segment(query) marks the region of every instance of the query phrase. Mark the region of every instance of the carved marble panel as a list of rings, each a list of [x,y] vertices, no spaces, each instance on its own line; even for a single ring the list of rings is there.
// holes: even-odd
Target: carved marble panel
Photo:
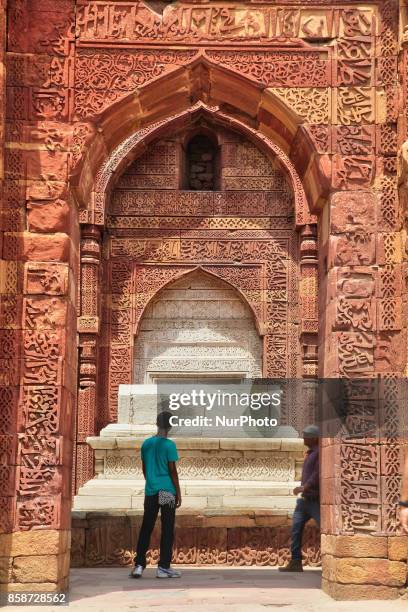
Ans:
[[[293,457],[277,457],[270,453],[264,456],[252,458],[248,457],[236,457],[214,456],[181,457],[179,464],[178,471],[181,479],[188,480],[212,480],[216,481],[225,480],[293,482],[295,474],[295,461]],[[127,456],[107,453],[104,472],[107,478],[117,478],[121,479],[132,478],[143,478],[140,459],[135,456]]]
[[[236,372],[249,376],[262,373],[262,342],[256,330],[252,313],[239,295],[226,284],[214,277],[201,272],[194,272],[181,279],[170,284],[158,295],[145,311],[135,345],[135,383],[145,383],[161,373],[177,376],[180,371],[199,376],[201,369],[223,375]],[[161,329],[157,329],[156,323],[160,323]],[[178,329],[181,322],[184,329]],[[181,337],[177,337],[181,330]]]

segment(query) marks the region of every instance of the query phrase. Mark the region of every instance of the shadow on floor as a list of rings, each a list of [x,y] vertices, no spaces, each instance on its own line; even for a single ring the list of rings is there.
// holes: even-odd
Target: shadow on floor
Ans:
[[[320,568],[306,570],[302,573],[282,574],[275,568],[242,568],[200,567],[196,568],[177,566],[182,573],[181,579],[156,579],[156,568],[147,568],[140,579],[129,578],[130,568],[88,568],[72,569],[70,582],[71,586],[71,602],[79,599],[121,591],[168,590],[245,588],[246,589],[309,589],[320,590],[322,573]]]

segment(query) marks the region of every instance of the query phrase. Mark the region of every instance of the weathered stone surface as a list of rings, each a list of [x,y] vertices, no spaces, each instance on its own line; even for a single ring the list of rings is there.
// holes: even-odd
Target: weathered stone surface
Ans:
[[[381,585],[393,587],[400,587],[405,585],[407,577],[407,567],[406,563],[399,562],[386,559],[377,559],[367,558],[363,559],[351,558],[339,558],[334,560],[334,568],[336,581],[345,584],[362,584]]]
[[[322,534],[322,547],[327,553],[336,557],[342,557],[387,558],[388,543],[387,537],[380,537],[359,535],[339,536],[328,535]]]
[[[390,560],[401,561],[406,561],[408,557],[408,536],[399,536],[395,537],[388,537],[388,557]]]
[[[52,555],[24,556],[15,557],[13,561],[13,582],[29,583],[34,582],[40,583],[47,582],[53,582],[58,583],[61,577],[67,576],[67,557],[69,560],[69,552],[64,554]]]
[[[66,201],[58,199],[52,202],[39,202],[31,201],[27,204],[28,214],[28,226],[30,231],[47,233],[58,232],[68,232],[70,220],[69,217],[70,210],[69,205]]]
[[[326,580],[331,582],[336,582],[336,566],[335,564],[336,558],[329,554],[328,555],[326,549],[322,547],[323,556],[322,557],[322,577]]]
[[[69,548],[70,536],[70,532],[66,530],[65,531],[49,530],[36,530],[34,531],[29,531],[15,532],[11,534],[0,534],[0,556],[2,551],[8,551],[11,557],[16,557],[29,555],[55,555],[66,552]]]
[[[5,557],[0,557],[0,583],[7,583],[11,581],[12,575],[12,559],[9,555]]]
[[[358,192],[344,192],[334,194],[331,203],[331,231],[336,234],[352,231],[357,227],[364,228],[367,232],[375,230],[376,224],[376,198],[374,194],[368,191],[360,191]]]
[[[203,517],[202,522],[203,527],[243,527],[253,527],[256,523],[255,519],[245,515],[243,516],[224,517],[220,516],[208,517]]]
[[[4,240],[4,252],[6,258],[13,258],[13,254],[16,253],[18,259],[28,261],[59,261],[63,262],[68,261],[70,252],[70,240],[67,234],[61,233],[43,235],[43,234],[24,232],[26,233],[14,234],[6,233]]]
[[[33,151],[26,153],[27,177],[31,179],[37,179],[41,176],[44,180],[59,181],[65,181],[67,178],[67,154],[63,152]]]
[[[399,589],[395,587],[384,586],[380,586],[369,584],[360,585],[354,584],[341,584],[323,579],[322,582],[322,589],[335,600],[345,600],[350,601],[367,600],[372,601],[373,599],[378,600],[387,600],[398,599],[400,595]]]
[[[68,294],[69,284],[69,268],[67,264],[61,263],[28,262],[24,264],[24,293],[38,295],[57,295],[62,296]]]

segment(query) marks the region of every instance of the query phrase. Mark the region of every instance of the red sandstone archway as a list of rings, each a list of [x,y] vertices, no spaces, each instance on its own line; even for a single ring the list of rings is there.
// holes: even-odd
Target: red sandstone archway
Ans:
[[[395,535],[399,534],[396,507],[400,469],[400,446],[396,434],[395,379],[405,375],[406,348],[403,312],[406,302],[401,204],[397,196],[396,156],[399,144],[407,137],[403,108],[398,104],[399,68],[407,62],[406,40],[398,41],[398,3],[389,0],[372,3],[319,3],[306,10],[299,1],[247,11],[249,16],[272,15],[269,31],[259,37],[249,21],[240,22],[241,31],[194,38],[179,18],[173,31],[143,8],[141,20],[154,27],[149,39],[134,28],[134,7],[114,3],[95,20],[95,3],[65,2],[3,2],[3,34],[7,27],[8,41],[3,78],[7,91],[3,127],[5,162],[3,262],[7,297],[2,318],[13,323],[1,333],[4,362],[2,396],[8,440],[19,430],[21,439],[7,449],[10,467],[4,478],[6,494],[0,501],[5,534],[17,531],[25,550],[48,551],[55,590],[66,588],[69,517],[69,495],[66,488],[72,430],[71,407],[76,385],[76,336],[70,312],[74,313],[79,238],[77,210],[66,193],[69,156],[78,168],[72,182],[78,202],[84,207],[90,202],[97,170],[119,144],[133,133],[172,114],[188,110],[198,99],[215,106],[279,144],[295,165],[313,211],[318,209],[329,189],[334,189],[331,205],[332,222],[326,222],[327,241],[319,251],[323,284],[320,312],[324,373],[330,376],[378,376],[383,378],[389,403],[386,444],[345,443],[327,446],[325,454],[328,467],[324,517],[326,589],[337,597],[396,597],[407,576],[403,562],[395,562]],[[145,52],[151,58],[165,58],[164,76],[157,78],[148,65],[140,80],[123,99],[115,102],[104,87],[98,97],[106,106],[87,115],[73,112],[73,96],[77,111],[96,98],[81,76],[96,74],[86,67],[102,52],[113,57],[124,48],[132,59]],[[257,70],[267,56],[264,46],[277,52],[307,50],[311,57],[313,79],[297,61],[287,68],[284,82],[271,73],[269,85],[278,88],[286,101],[296,88],[313,97],[324,87],[337,103],[333,118],[319,113],[303,124],[274,91],[267,91]],[[92,385],[95,363],[95,334],[99,324],[88,294],[80,306],[86,316],[81,319],[81,385]],[[99,220],[83,213],[82,274],[92,286],[100,262]],[[304,227],[302,245],[304,267],[316,265],[316,242],[313,227]],[[41,562],[22,557],[15,563],[13,581],[31,580]],[[50,300],[57,301],[57,334],[50,332]],[[91,412],[80,425],[83,441],[94,426]],[[43,466],[41,449],[53,444],[54,461]],[[44,432],[35,416],[38,409],[46,415],[44,423],[54,433]],[[37,200],[36,211],[28,210],[28,232],[24,214],[27,201]],[[380,468],[364,483],[367,462]],[[349,585],[356,565],[363,585]],[[360,325],[361,309],[373,315],[368,324]],[[237,75],[233,48],[245,75]],[[236,24],[236,7],[224,7]],[[41,446],[30,446],[30,437],[37,426],[35,438]],[[212,12],[212,6],[197,6],[196,11]],[[349,60],[349,49],[364,60]],[[53,220],[45,219],[49,210],[57,211]],[[203,46],[214,48],[209,54],[196,48]],[[305,344],[305,360],[314,354]],[[49,474],[57,475],[50,488]],[[173,17],[179,7],[168,7]],[[306,24],[299,16],[308,12]],[[367,559],[352,559],[362,553]]]
[[[161,77],[149,79],[136,91],[111,104],[100,113],[95,124],[95,130],[79,125],[77,133],[77,155],[71,183],[80,206],[101,211],[103,194],[109,186],[113,175],[117,176],[130,160],[132,149],[143,146],[168,128],[175,129],[186,121],[192,113],[204,110],[243,131],[261,147],[278,155],[292,177],[295,191],[305,191],[309,204],[304,200],[301,208],[317,211],[326,199],[330,184],[330,165],[327,155],[318,153],[315,134],[302,126],[302,117],[271,90],[266,89],[263,83],[218,65],[201,51],[197,51],[186,63]],[[101,223],[100,219],[81,213],[81,223]]]
[[[9,31],[3,78],[7,91],[3,127],[5,162],[3,261],[7,297],[0,314],[7,323],[1,334],[4,362],[2,396],[8,438],[21,431],[18,449],[13,441],[7,451],[9,468],[4,477],[6,495],[0,499],[5,534],[26,530],[25,549],[49,550],[56,590],[66,588],[69,509],[66,473],[70,471],[71,411],[76,384],[76,336],[71,314],[75,311],[79,246],[78,213],[67,193],[67,173],[72,161],[77,170],[71,184],[82,209],[82,275],[96,291],[83,296],[79,326],[81,341],[81,391],[89,386],[91,398],[95,364],[95,339],[100,321],[93,309],[97,299],[101,220],[87,214],[97,171],[124,139],[152,124],[189,109],[200,100],[272,139],[290,158],[302,182],[313,213],[331,188],[335,192],[322,224],[326,239],[320,247],[322,290],[320,310],[323,375],[382,377],[388,403],[386,444],[343,441],[324,449],[327,466],[323,520],[326,589],[337,597],[396,597],[407,576],[403,562],[394,561],[398,519],[396,508],[400,470],[395,389],[397,376],[405,376],[406,342],[404,267],[403,203],[398,202],[396,160],[399,143],[406,139],[406,123],[399,97],[399,68],[407,63],[406,40],[399,41],[398,3],[392,1],[332,3],[321,1],[307,9],[297,1],[252,9],[243,20],[232,5],[219,12],[215,32],[185,31],[182,14],[192,13],[190,7],[167,7],[175,29],[142,6],[135,30],[134,3],[111,3],[95,17],[96,4],[68,0],[64,3],[4,1],[2,27]],[[95,69],[101,54],[114,59],[124,51],[130,66],[150,58],[135,83],[112,93]],[[306,225],[301,231],[302,267],[314,269],[316,262],[315,228]],[[30,580],[41,563],[22,557],[13,568],[14,581],[21,582],[23,560]],[[311,121],[301,112],[320,95],[318,89],[326,91],[327,113],[317,104]],[[274,70],[266,77],[271,51],[281,64],[290,59],[283,81]],[[83,442],[93,427],[92,412],[84,412],[79,426]],[[51,330],[50,301],[57,302],[56,330]],[[46,447],[52,448],[54,466],[41,463]],[[223,27],[224,11],[238,28],[226,33]],[[313,276],[305,280],[305,305],[316,281]],[[313,362],[315,346],[304,344],[304,360]],[[349,585],[356,565],[362,585]],[[300,51],[307,51],[310,71],[300,59]],[[35,416],[38,410],[46,416],[42,430]],[[194,10],[209,14],[214,7],[197,5]],[[367,474],[366,463],[377,466],[377,472]],[[315,321],[302,331],[313,336]],[[39,446],[30,445],[34,427]],[[95,75],[99,91],[88,85]],[[269,30],[253,28],[264,20]],[[331,95],[333,115],[328,111]],[[57,476],[50,487],[50,474]]]
[[[98,338],[101,326],[98,282],[99,276],[100,227],[106,223],[106,203],[118,179],[130,164],[142,154],[152,142],[193,125],[197,120],[203,119],[214,125],[236,131],[252,143],[281,168],[294,194],[294,214],[293,227],[300,231],[300,271],[304,284],[308,283],[316,289],[300,296],[303,323],[299,336],[303,349],[303,376],[316,376],[317,352],[316,334],[317,330],[317,266],[315,217],[310,214],[302,182],[292,163],[284,152],[271,140],[243,122],[220,111],[219,107],[209,107],[202,102],[197,102],[192,108],[160,121],[131,135],[115,149],[98,171],[89,206],[79,211],[82,223],[81,310],[78,328],[80,335],[80,381],[78,415],[78,422],[86,427],[91,422],[100,427],[115,415],[116,395],[106,390],[99,399],[98,405],[105,405],[106,394],[111,408],[102,411],[99,418],[96,413],[96,392],[95,388]],[[147,303],[161,287],[186,271],[186,261],[183,268],[172,267],[162,271],[163,277],[154,280],[154,287],[143,304],[138,305],[137,316],[138,321]],[[78,448],[80,471],[77,479],[80,483],[92,476],[92,452],[86,444],[81,443]],[[264,335],[265,323],[259,315],[260,302],[249,298],[248,301],[255,313],[259,331]],[[127,347],[118,347],[117,363],[130,359]],[[125,261],[119,274],[126,278],[132,273]],[[79,440],[85,440],[86,436],[94,431],[79,431]],[[279,371],[268,369],[264,374],[277,376]],[[220,278],[228,281],[229,277],[226,270]],[[254,287],[255,293],[261,295],[261,288]],[[265,338],[265,352],[270,339]],[[215,273],[214,269],[207,267],[209,271]],[[293,370],[291,376],[298,376]],[[107,373],[107,364],[103,369]]]

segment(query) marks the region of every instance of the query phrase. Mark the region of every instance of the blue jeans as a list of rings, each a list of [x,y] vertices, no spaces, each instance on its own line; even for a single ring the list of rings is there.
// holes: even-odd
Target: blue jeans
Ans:
[[[302,537],[305,524],[312,518],[316,521],[320,528],[320,504],[319,500],[308,500],[304,498],[298,498],[293,516],[292,530],[291,534],[292,538],[291,545],[291,554],[293,560],[301,560],[302,558],[301,550],[302,544]]]

